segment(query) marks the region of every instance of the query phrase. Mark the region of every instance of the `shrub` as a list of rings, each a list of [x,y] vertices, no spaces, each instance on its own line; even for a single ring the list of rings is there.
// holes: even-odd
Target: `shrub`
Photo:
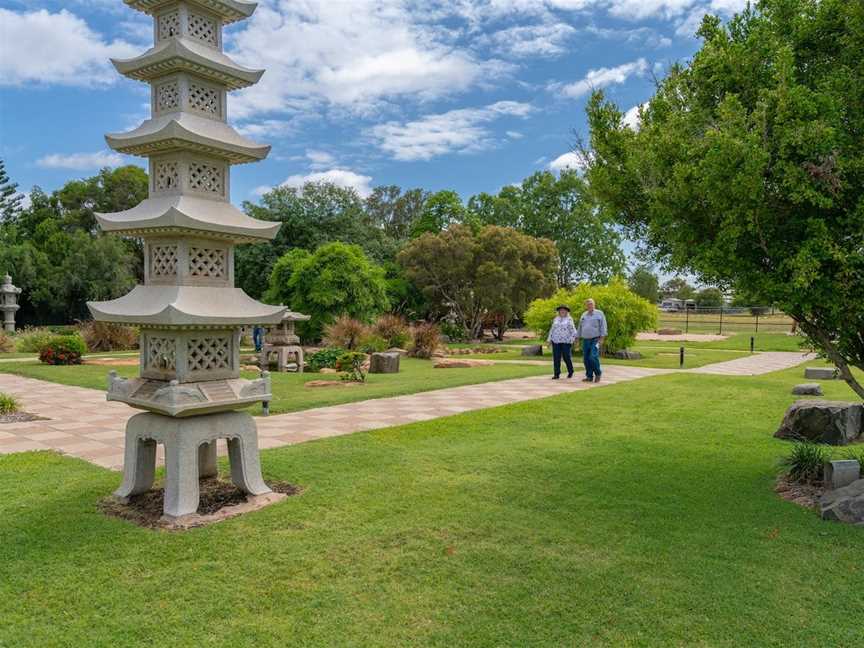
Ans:
[[[15,351],[15,343],[13,339],[7,334],[4,331],[0,330],[0,353],[10,353]]]
[[[413,346],[410,353],[413,356],[421,358],[429,358],[435,351],[438,347],[440,343],[440,330],[438,326],[431,323],[423,322],[414,326],[412,332],[413,342]]]
[[[307,368],[311,371],[315,372],[319,371],[323,368],[335,368],[338,359],[345,354],[346,350],[342,348],[326,348],[318,351],[310,355],[306,360]]]
[[[343,372],[342,379],[347,381],[360,382],[365,382],[366,378],[366,372],[364,368],[367,357],[364,353],[353,351],[348,351],[339,357],[336,363],[336,370]]]
[[[385,340],[388,348],[404,348],[407,344],[410,338],[410,333],[408,325],[401,316],[393,314],[385,314],[380,316],[373,326],[373,331],[375,335]]]
[[[138,347],[138,332],[137,328],[119,324],[90,320],[80,323],[79,331],[90,352],[104,352],[128,350]]]
[[[820,483],[823,478],[823,464],[830,459],[830,451],[826,446],[807,441],[794,442],[792,452],[781,461],[781,465],[786,471],[788,478],[796,483],[813,484]]]
[[[41,349],[48,340],[56,334],[46,327],[28,327],[16,335],[15,342],[17,351],[24,353],[39,353]]]
[[[625,349],[632,345],[639,331],[656,329],[657,323],[657,307],[630,291],[622,280],[616,278],[607,285],[581,284],[571,289],[559,289],[551,298],[534,300],[526,311],[525,320],[527,325],[543,339],[547,337],[557,305],[566,305],[573,309],[573,318],[577,325],[586,299],[593,298],[598,309],[604,312],[608,326],[608,335],[605,342],[605,351],[612,352]]]
[[[339,347],[349,350],[353,350],[357,348],[361,338],[367,334],[367,327],[361,322],[342,314],[334,323],[325,326],[323,342],[326,346],[335,347]]]
[[[464,327],[448,320],[445,320],[440,323],[440,332],[448,338],[452,342],[465,342],[469,341],[470,337]]]
[[[360,340],[357,348],[365,354],[370,354],[376,352],[381,352],[386,350],[389,346],[388,341],[378,335],[372,334],[366,334]]]
[[[7,393],[0,392],[0,415],[4,415],[16,413],[20,408],[19,403],[15,397]]]
[[[59,335],[51,337],[39,351],[39,360],[44,363],[51,365],[66,365],[81,364],[82,355],[88,350],[83,339],[77,334],[70,335]]]

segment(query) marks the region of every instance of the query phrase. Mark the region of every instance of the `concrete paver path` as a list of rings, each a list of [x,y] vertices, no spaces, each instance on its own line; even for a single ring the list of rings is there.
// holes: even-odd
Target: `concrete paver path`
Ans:
[[[260,448],[271,448],[327,437],[427,420],[459,413],[604,386],[651,376],[672,373],[676,370],[647,368],[618,365],[606,365],[603,383],[591,384],[581,382],[578,375],[572,380],[552,380],[546,375],[471,385],[305,410],[299,412],[257,418]],[[125,424],[137,411],[124,404],[106,401],[104,391],[64,385],[0,373],[0,391],[12,394],[22,402],[23,410],[47,419],[0,425],[0,454],[37,450],[56,450],[114,470],[122,469]],[[730,375],[754,375],[795,366],[810,358],[797,353],[765,353],[693,369],[688,372]],[[219,453],[225,455],[224,442],[220,441]],[[157,457],[162,460],[162,447],[158,446]]]

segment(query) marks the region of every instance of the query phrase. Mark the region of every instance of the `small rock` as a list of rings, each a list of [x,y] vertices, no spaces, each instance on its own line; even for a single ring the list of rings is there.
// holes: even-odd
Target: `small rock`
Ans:
[[[451,337],[445,334],[440,334],[439,336],[439,340],[443,343],[450,343],[451,341]]]
[[[394,347],[387,349],[386,353],[397,353],[401,356],[405,356],[409,353],[408,352],[407,350],[396,347]]]
[[[838,371],[834,368],[812,367],[805,367],[804,378],[815,380],[832,380],[838,378]]]
[[[820,511],[822,519],[837,521],[860,525],[864,523],[864,479],[859,479],[844,487],[826,492],[820,499]]]
[[[441,358],[435,361],[433,368],[465,368],[494,365],[495,363],[489,360]]]
[[[659,335],[678,335],[682,333],[682,330],[678,329],[670,328],[660,329],[655,332]]]
[[[616,351],[612,353],[612,357],[616,359],[627,360],[638,360],[643,358],[642,354],[637,351],[623,350]]]
[[[334,368],[328,367],[324,367],[319,370],[319,373],[324,374],[336,374],[339,372]]]
[[[369,373],[376,374],[391,374],[399,372],[400,360],[400,354],[387,352],[381,353],[377,352],[372,354],[370,364]]]
[[[543,356],[543,348],[541,344],[537,344],[535,345],[528,345],[523,347],[521,351],[521,355],[526,356]]]
[[[805,383],[794,386],[791,393],[794,395],[808,395],[823,396],[823,393],[821,385],[817,383]]]
[[[776,438],[795,440],[806,440],[834,445],[845,445],[859,438],[862,433],[862,418],[864,418],[864,404],[838,401],[800,400],[788,407],[780,427],[775,434]]]
[[[824,469],[824,477],[823,481],[826,489],[831,490],[847,486],[861,478],[861,467],[858,461],[853,459],[847,460],[834,460],[826,462]]]
[[[258,365],[242,365],[241,368],[242,371],[252,372],[256,372],[260,371],[260,369]]]
[[[359,385],[363,383],[353,381],[341,380],[312,380],[305,383],[305,387],[313,388],[336,387],[350,387]]]

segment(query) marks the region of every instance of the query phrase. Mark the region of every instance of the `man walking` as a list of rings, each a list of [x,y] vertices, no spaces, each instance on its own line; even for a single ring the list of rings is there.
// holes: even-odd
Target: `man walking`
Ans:
[[[600,362],[600,349],[608,333],[606,319],[603,312],[595,308],[595,303],[593,299],[588,299],[585,303],[586,311],[582,314],[577,330],[576,337],[582,340],[583,359],[587,377],[582,382],[600,382],[602,374]]]
[[[563,304],[557,308],[558,316],[554,318],[546,341],[551,344],[553,353],[553,364],[554,372],[553,379],[560,379],[562,358],[568,371],[568,378],[572,378],[574,372],[571,355],[573,343],[576,337],[576,328],[570,313],[570,308]]]

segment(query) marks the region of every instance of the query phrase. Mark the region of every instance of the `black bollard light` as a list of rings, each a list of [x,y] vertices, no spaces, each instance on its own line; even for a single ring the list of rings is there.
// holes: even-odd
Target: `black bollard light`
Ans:
[[[681,345],[679,352],[679,366],[682,367],[684,366],[685,352],[685,347]]]
[[[752,336],[751,335],[750,342],[750,353],[752,354],[754,353],[755,343],[755,338]]]

